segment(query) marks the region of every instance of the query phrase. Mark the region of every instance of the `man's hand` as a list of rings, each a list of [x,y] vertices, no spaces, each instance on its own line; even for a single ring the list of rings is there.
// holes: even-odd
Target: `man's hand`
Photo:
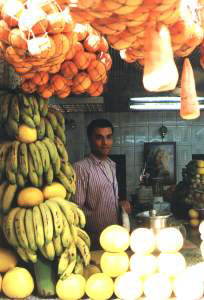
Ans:
[[[124,209],[129,215],[132,211],[132,207],[129,201],[127,200],[121,200],[123,201],[119,201],[119,205],[124,208]]]

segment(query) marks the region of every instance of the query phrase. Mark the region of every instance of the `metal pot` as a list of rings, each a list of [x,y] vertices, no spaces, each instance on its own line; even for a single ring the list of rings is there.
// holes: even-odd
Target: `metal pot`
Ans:
[[[158,212],[155,210],[148,210],[150,211],[145,211],[137,214],[136,217],[136,223],[141,227],[147,227],[153,229],[154,232],[156,233],[161,229],[169,226],[170,217],[172,217],[172,213],[168,212]]]

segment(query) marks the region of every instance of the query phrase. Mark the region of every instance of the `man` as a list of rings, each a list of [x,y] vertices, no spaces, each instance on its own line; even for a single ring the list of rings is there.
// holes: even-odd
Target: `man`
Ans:
[[[101,231],[106,227],[113,224],[121,224],[121,216],[119,207],[118,194],[118,186],[116,176],[116,168],[115,164],[108,156],[111,152],[113,140],[113,126],[107,119],[95,119],[87,126],[87,135],[91,151],[90,155],[82,160],[77,162],[73,165],[76,172],[77,180],[77,188],[73,200],[75,202],[82,208],[86,216],[87,223],[85,229],[90,236],[92,243],[92,249],[100,249],[99,239]],[[123,206],[126,211],[130,213],[130,205],[128,201],[121,201],[120,206]]]

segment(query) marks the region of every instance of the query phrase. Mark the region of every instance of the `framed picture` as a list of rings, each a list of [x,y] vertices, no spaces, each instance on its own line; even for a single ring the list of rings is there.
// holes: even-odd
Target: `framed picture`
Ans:
[[[151,180],[154,178],[162,178],[163,183],[164,185],[168,185],[175,184],[176,182],[176,142],[154,142],[150,143],[144,143],[144,156],[145,174],[147,185],[151,185],[153,181]]]

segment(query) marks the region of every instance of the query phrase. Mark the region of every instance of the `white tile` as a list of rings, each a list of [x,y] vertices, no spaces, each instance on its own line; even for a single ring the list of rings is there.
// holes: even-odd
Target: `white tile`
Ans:
[[[119,127],[115,127],[114,129],[113,138],[113,145],[115,146],[120,145],[121,141],[121,137],[120,128]]]
[[[135,139],[135,145],[139,144],[143,144],[143,143],[148,141],[148,126],[136,126],[134,131]]]
[[[177,145],[176,148],[176,155],[177,165],[185,165],[192,159],[192,155],[191,148],[192,147],[188,146]]]
[[[131,170],[134,166],[134,147],[128,147],[122,146],[121,149],[121,154],[125,154],[126,160],[126,166],[129,170],[129,167]]]
[[[134,145],[135,138],[134,136],[135,132],[135,128],[133,127],[123,127],[120,129],[121,135],[121,145]]]
[[[135,153],[134,157],[135,157],[134,165],[143,164],[144,156],[144,144],[139,144],[141,145],[135,145]]]
[[[161,123],[162,125],[163,117],[162,111],[151,111],[147,113],[149,114],[149,123]]]

